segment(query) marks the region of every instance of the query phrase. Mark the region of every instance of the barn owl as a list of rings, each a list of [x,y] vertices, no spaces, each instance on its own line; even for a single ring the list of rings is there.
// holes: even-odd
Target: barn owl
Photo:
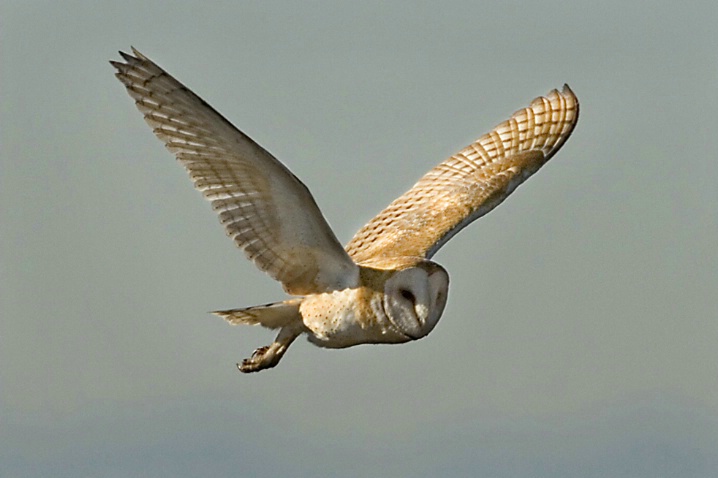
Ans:
[[[133,47],[133,55],[119,52],[126,62],[110,61],[116,69],[116,77],[123,83],[154,133],[186,168],[196,188],[210,201],[227,233],[257,267],[281,283],[288,294],[295,297],[271,304],[213,312],[233,324],[259,325],[280,331],[271,344],[257,349],[237,367],[245,374],[276,366],[294,340],[303,333],[318,347],[342,348],[369,343],[397,344],[421,339],[434,329],[446,305],[449,279],[446,269],[430,260],[439,248],[469,223],[491,211],[556,153],[573,131],[579,112],[578,100],[567,85],[537,99],[467,147],[439,164],[356,233],[344,249],[339,243],[306,186],[277,159],[234,126],[198,96]]]

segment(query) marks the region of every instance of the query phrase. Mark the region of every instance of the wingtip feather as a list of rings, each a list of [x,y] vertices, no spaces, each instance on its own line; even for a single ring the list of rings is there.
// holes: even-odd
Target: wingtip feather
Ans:
[[[147,57],[144,55],[138,50],[133,46],[131,46],[131,49],[133,53],[138,59],[143,60],[147,60]]]
[[[563,86],[562,92],[565,96],[569,96],[573,98],[577,102],[577,98],[574,92],[566,82]]]

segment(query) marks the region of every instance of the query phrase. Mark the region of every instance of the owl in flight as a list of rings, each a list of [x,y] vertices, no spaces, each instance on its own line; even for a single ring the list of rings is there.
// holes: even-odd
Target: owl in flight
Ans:
[[[280,330],[272,344],[257,349],[237,367],[245,374],[276,366],[292,342],[304,332],[311,343],[324,348],[343,348],[366,343],[402,343],[422,338],[435,328],[447,301],[449,279],[445,268],[430,260],[440,247],[465,226],[492,210],[556,153],[573,131],[579,115],[579,101],[567,85],[538,98],[473,143],[434,167],[418,182],[357,232],[345,248],[341,246],[306,186],[277,159],[234,126],[207,103],[133,47],[133,55],[119,52],[126,62],[112,62],[118,79],[123,83],[154,133],[186,168],[196,188],[210,201],[227,233],[257,267],[281,283],[288,294],[296,297],[272,304],[213,312],[233,324],[251,324]]]

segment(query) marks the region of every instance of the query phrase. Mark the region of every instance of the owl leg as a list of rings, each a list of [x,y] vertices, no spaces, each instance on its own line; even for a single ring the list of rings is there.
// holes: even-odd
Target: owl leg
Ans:
[[[258,371],[276,366],[279,362],[289,346],[299,335],[305,331],[304,325],[300,322],[282,327],[279,333],[272,344],[256,349],[250,358],[244,359],[241,364],[237,364],[238,369],[244,373],[249,373]]]

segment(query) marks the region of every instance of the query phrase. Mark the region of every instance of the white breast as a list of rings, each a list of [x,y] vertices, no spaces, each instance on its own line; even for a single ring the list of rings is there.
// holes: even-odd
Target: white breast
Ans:
[[[346,289],[329,293],[307,296],[300,307],[303,322],[309,330],[308,337],[309,341],[320,347],[329,348],[343,348],[365,343],[399,343],[408,342],[410,338],[396,330],[386,316],[382,305],[383,293],[364,287],[350,289]]]

